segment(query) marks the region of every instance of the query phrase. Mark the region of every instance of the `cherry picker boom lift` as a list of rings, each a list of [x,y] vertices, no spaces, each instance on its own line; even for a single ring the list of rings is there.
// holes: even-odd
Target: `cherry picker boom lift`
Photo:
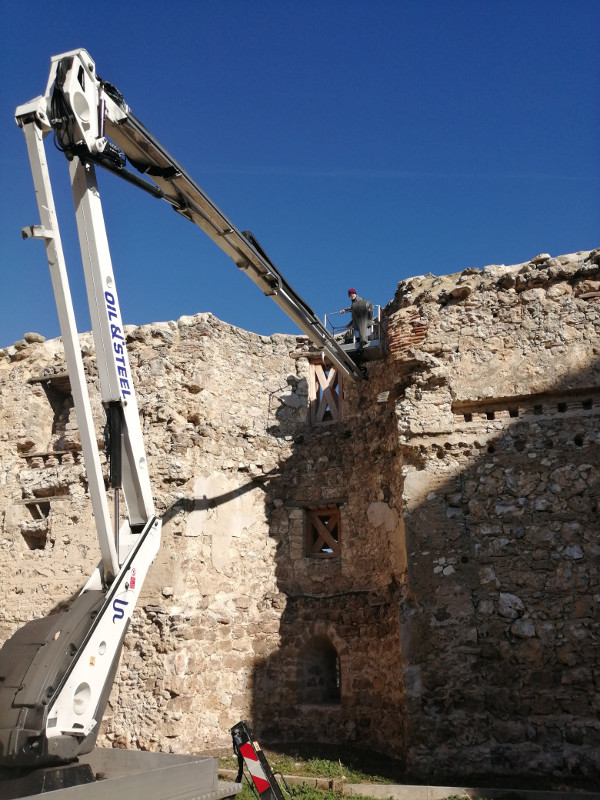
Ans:
[[[55,297],[102,559],[67,611],[28,623],[5,642],[0,651],[0,771],[17,776],[0,787],[2,798],[28,796],[49,786],[59,788],[89,781],[72,767],[94,772],[99,759],[118,752],[94,750],[99,728],[111,689],[126,631],[148,570],[160,546],[162,521],[155,513],[135,392],[94,167],[98,165],[163,200],[206,232],[260,288],[277,303],[342,374],[361,381],[363,372],[290,286],[249,232],[241,233],[133,115],[116,88],[97,77],[94,62],[85,50],[75,50],[52,58],[46,93],[16,109],[16,119],[25,134],[41,222],[23,230],[24,237],[41,239],[45,245]],[[103,403],[107,413],[109,484],[114,490],[113,524],[105,487],[43,141],[51,132],[68,161]],[[205,796],[213,800],[231,795],[231,788],[218,788],[212,775],[201,789],[192,773],[197,757],[179,757],[178,775],[159,778],[173,764],[154,766],[145,785],[137,775],[135,787],[148,800]],[[127,789],[107,779],[103,790],[97,782],[81,788],[79,797],[105,798]],[[120,524],[119,498],[122,494],[126,509],[125,520]]]

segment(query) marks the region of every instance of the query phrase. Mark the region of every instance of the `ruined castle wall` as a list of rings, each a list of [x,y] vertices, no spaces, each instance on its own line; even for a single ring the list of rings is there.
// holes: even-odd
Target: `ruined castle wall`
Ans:
[[[285,336],[262,337],[233,328],[207,314],[129,329],[128,342],[158,513],[164,517],[163,546],[149,574],[129,633],[99,743],[180,752],[204,752],[229,744],[229,728],[241,718],[251,718],[259,737],[273,742],[306,739],[381,749],[405,761],[410,775],[544,774],[588,777],[598,772],[599,728],[598,462],[600,270],[596,251],[507,267],[495,266],[440,278],[425,276],[402,282],[386,311],[388,358],[368,364],[369,381],[344,384],[341,420],[311,425],[309,384],[314,380],[307,343]],[[27,620],[59,608],[85,580],[99,558],[61,344],[32,337],[0,353],[0,488],[3,606],[0,641]],[[307,520],[315,507],[337,510],[338,554],[312,558],[307,552]],[[89,335],[81,341],[90,385],[97,384]],[[104,415],[96,398],[97,433],[100,441]]]
[[[253,719],[269,741],[313,740],[392,751],[397,758],[403,757],[404,737],[399,721],[403,715],[404,699],[398,612],[405,577],[406,559],[401,517],[401,471],[397,461],[394,406],[376,402],[381,388],[387,385],[386,367],[372,363],[369,382],[345,383],[341,422],[312,426],[294,437],[291,456],[282,468],[280,480],[274,488],[276,531],[280,539],[275,564],[278,585],[288,600],[280,622],[280,648],[258,669]],[[339,699],[311,702],[303,696],[302,666],[305,649],[318,642],[332,643],[338,658],[341,682]],[[307,505],[340,507],[340,555],[336,558],[307,558],[304,538]]]
[[[262,337],[236,329],[206,314],[127,330],[127,339],[157,510],[163,519],[163,545],[147,579],[127,639],[99,742],[106,745],[195,753],[229,745],[229,728],[241,718],[251,718],[259,735],[280,740],[294,738],[385,746],[386,738],[395,732],[403,694],[399,676],[398,585],[406,565],[395,502],[400,472],[392,468],[395,433],[393,409],[369,403],[376,384],[345,387],[343,422],[311,427],[308,400],[309,362],[295,337]],[[60,342],[31,336],[3,352],[0,402],[7,425],[0,444],[4,611],[0,636],[3,640],[27,621],[61,608],[87,579],[99,557],[73,405]],[[304,540],[306,507],[333,504],[341,509],[341,558],[307,559]],[[312,702],[305,685],[313,679],[300,671],[304,654],[325,645],[339,657],[337,696]],[[99,443],[104,425],[90,335],[81,336]]]
[[[408,562],[407,594],[401,606],[402,662],[406,694],[406,732],[408,767],[425,775],[433,762],[450,774],[460,762],[472,773],[597,775],[600,763],[600,679],[599,509],[598,504],[600,428],[600,260],[598,251],[555,259],[545,256],[515,267],[490,267],[443,278],[426,276],[401,283],[389,316],[391,373],[397,372],[389,400],[395,404],[403,475],[403,498]]]
[[[270,483],[290,454],[291,434],[307,423],[306,361],[290,359],[295,337],[262,337],[228,326],[206,313],[181,320],[129,329],[128,341],[157,512],[163,516],[163,546],[149,574],[126,643],[100,743],[186,752],[202,751],[230,743],[229,728],[251,712],[254,663],[278,647],[280,614],[286,602],[278,587],[273,567],[276,540],[269,534]],[[0,361],[0,403],[4,422],[0,441],[3,609],[0,636],[2,640],[28,620],[54,611],[85,583],[99,556],[61,343],[30,340],[5,350]],[[81,341],[90,387],[97,390],[91,338],[86,334]],[[102,439],[104,417],[96,392],[92,393],[98,438]]]

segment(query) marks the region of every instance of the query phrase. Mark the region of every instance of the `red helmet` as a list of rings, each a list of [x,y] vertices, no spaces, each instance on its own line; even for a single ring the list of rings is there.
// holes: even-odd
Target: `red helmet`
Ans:
[[[355,289],[351,288],[348,291],[348,296],[351,296],[352,294],[356,295],[357,293]]]

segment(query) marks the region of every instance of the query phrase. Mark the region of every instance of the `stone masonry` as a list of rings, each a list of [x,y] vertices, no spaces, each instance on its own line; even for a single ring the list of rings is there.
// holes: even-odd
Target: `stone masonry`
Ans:
[[[341,421],[310,424],[311,352],[304,337],[250,334],[204,314],[128,329],[128,342],[158,512],[164,517],[163,546],[148,577],[126,643],[99,741],[100,745],[180,752],[210,752],[229,745],[229,727],[247,717],[263,741],[306,740],[348,744],[388,752],[405,763],[407,774],[428,778],[521,775],[593,780],[600,776],[600,589],[598,572],[600,363],[600,250],[553,258],[545,254],[516,267],[492,266],[443,277],[422,276],[403,281],[385,311],[387,358],[369,363],[369,382],[344,384]],[[0,352],[0,571],[3,599],[0,642],[28,620],[56,611],[69,601],[95,566],[98,552],[61,342],[31,334]],[[339,554],[307,555],[307,521],[316,508],[337,510]],[[99,402],[91,336],[80,337],[101,443],[104,418]]]
[[[545,254],[517,267],[494,266],[442,278],[422,277],[401,283],[388,314],[392,382],[389,401],[396,406],[398,457],[402,464],[402,506],[407,556],[406,594],[400,612],[407,754],[411,766],[423,773],[431,763],[448,772],[459,762],[478,774],[598,775],[600,763],[599,557],[600,321],[600,251],[552,259]]]

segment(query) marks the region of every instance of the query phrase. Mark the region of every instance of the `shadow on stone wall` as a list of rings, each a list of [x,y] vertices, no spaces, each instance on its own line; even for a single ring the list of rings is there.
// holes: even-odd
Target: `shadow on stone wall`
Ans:
[[[262,488],[267,493],[269,482],[278,476],[280,472],[278,468],[252,477],[244,484],[229,491],[209,497],[205,494],[201,497],[189,498],[183,497],[167,508],[161,518],[164,526],[170,522],[182,512],[188,514],[194,511],[207,511],[227,504],[258,488]]]
[[[382,365],[372,368],[372,381],[346,386],[346,416],[343,422],[309,427],[307,422],[294,425],[292,454],[268,487],[270,534],[276,540],[275,563],[277,593],[267,600],[266,614],[277,611],[279,647],[255,663],[252,720],[258,738],[267,742],[312,742],[387,750],[390,735],[401,736],[397,723],[403,704],[398,616],[403,568],[402,545],[398,528],[400,495],[395,466],[394,408],[376,404],[379,381],[384,377]],[[306,553],[305,530],[307,512],[310,508],[335,507],[340,508],[340,557],[310,557]],[[280,424],[270,432],[279,436],[289,429]],[[369,523],[369,514],[377,515],[377,526]]]
[[[598,586],[598,416],[600,412],[600,388],[580,373],[540,398],[485,402],[456,417],[454,432],[415,437],[405,446],[398,443],[394,402],[377,403],[381,391],[392,382],[388,368],[372,366],[370,383],[348,387],[347,415],[341,424],[297,432],[293,455],[270,486],[271,534],[277,541],[276,570],[281,613],[279,649],[255,665],[252,719],[258,737],[268,742],[312,741],[353,745],[389,753],[405,763],[407,774],[429,779],[519,776],[536,784],[552,776],[586,783],[598,777],[600,744],[598,662],[600,596]],[[303,550],[305,507],[336,501],[342,510],[342,556],[338,559],[310,559]],[[340,672],[339,699],[305,703],[307,672],[302,653],[319,640],[336,651]],[[395,520],[393,530],[371,509],[384,505]]]
[[[458,762],[473,775],[558,775],[572,780],[597,778],[600,771],[600,738],[597,657],[599,638],[598,511],[600,386],[571,391],[572,384],[584,385],[579,374],[544,396],[520,403],[480,404],[456,423],[454,434],[419,446],[420,468],[408,472],[404,486],[408,565],[406,597],[400,607],[409,766],[422,773],[431,762],[450,775]]]

